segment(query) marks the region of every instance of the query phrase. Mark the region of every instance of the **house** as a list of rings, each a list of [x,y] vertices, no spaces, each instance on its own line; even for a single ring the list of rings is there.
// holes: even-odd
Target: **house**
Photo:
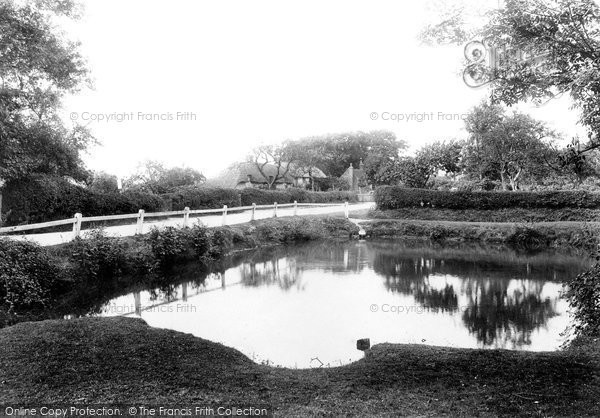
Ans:
[[[293,178],[294,182],[294,186],[302,188],[312,188],[311,181],[315,182],[315,180],[320,179],[326,179],[327,177],[322,170],[316,167],[302,167],[291,164],[288,174]],[[318,190],[318,185],[315,184],[315,190]]]
[[[206,184],[211,186],[227,188],[234,188],[238,189],[250,187],[259,188],[268,188],[269,183],[265,177],[259,170],[257,166],[254,162],[243,162],[236,163],[227,168],[214,178],[207,180]],[[283,189],[294,186],[294,178],[289,174],[281,178],[278,178],[273,188],[279,189]],[[268,163],[263,169],[264,174],[272,179],[277,176],[277,166]],[[285,171],[285,167],[280,170],[280,176]]]
[[[362,160],[361,158],[359,165],[359,168],[354,168],[352,162],[350,165],[342,175],[340,178],[341,181],[347,183],[351,191],[361,191],[361,189],[367,188],[366,176]]]

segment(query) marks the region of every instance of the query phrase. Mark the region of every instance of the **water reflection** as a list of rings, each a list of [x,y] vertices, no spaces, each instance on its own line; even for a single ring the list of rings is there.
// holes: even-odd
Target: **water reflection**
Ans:
[[[235,347],[258,361],[267,361],[286,366],[308,367],[315,357],[326,364],[342,364],[360,357],[354,346],[356,338],[370,337],[373,342],[418,343],[471,347],[546,350],[556,349],[561,344],[560,335],[568,321],[566,302],[560,299],[561,282],[577,275],[591,265],[589,260],[558,253],[519,254],[502,247],[464,247],[442,248],[423,243],[380,241],[359,242],[315,243],[239,254],[193,281],[168,284],[113,299],[104,308],[103,315],[138,315],[153,325],[187,332]],[[392,313],[392,306],[403,306],[402,315]]]

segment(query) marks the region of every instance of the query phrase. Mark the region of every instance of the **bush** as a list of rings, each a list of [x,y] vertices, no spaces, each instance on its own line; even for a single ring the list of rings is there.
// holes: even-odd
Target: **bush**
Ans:
[[[195,253],[197,257],[201,259],[208,255],[211,248],[211,243],[208,228],[201,224],[195,224],[190,230],[190,240]]]
[[[576,336],[583,336],[596,337],[600,336],[600,264],[596,264],[588,271],[576,277],[568,283],[567,288],[566,296],[574,313],[575,320],[573,326]]]
[[[526,208],[549,208],[553,209],[568,208],[600,208],[600,194],[577,191],[517,192],[500,191],[494,192],[483,192],[442,191],[423,189],[412,189],[393,186],[384,186],[376,189],[375,198],[378,208],[383,210],[413,207],[430,207],[452,209],[479,209]]]
[[[8,306],[9,311],[24,308],[43,307],[49,300],[50,292],[59,279],[59,270],[45,249],[36,244],[2,239],[0,243],[0,303]]]
[[[66,245],[63,250],[67,255],[70,262],[69,277],[78,281],[95,282],[108,282],[122,275],[127,269],[126,247],[123,241],[109,237],[101,230],[97,230],[87,233],[84,239],[78,237],[73,241]]]
[[[165,195],[171,202],[171,210],[182,210],[186,207],[193,209],[209,209],[220,208],[226,205],[229,207],[236,207],[240,206],[240,194],[234,189],[229,189],[208,187],[187,186],[178,188],[175,192]]]
[[[150,232],[145,238],[151,249],[152,254],[155,261],[155,266],[161,269],[168,269],[172,267],[179,261],[185,260],[189,254],[192,242],[189,228],[185,228],[181,229],[173,227],[167,227],[159,229],[155,227]]]

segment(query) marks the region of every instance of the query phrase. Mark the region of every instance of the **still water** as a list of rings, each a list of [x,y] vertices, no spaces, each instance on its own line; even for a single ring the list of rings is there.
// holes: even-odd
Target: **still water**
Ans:
[[[557,349],[564,340],[561,334],[569,324],[568,303],[560,298],[563,282],[583,271],[592,263],[584,258],[551,252],[520,254],[506,248],[465,246],[441,247],[423,243],[378,240],[373,241],[323,242],[245,253],[229,261],[229,265],[200,279],[118,297],[103,307],[102,316],[122,315],[142,317],[149,325],[185,332],[238,349],[256,362],[298,368],[341,365],[364,357],[356,348],[356,339],[370,338],[371,343],[409,343],[472,348],[498,348],[541,351]]]

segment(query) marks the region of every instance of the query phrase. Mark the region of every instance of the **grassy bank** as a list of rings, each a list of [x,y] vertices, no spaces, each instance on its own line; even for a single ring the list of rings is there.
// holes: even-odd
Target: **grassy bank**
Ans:
[[[597,401],[600,390],[598,342],[591,342],[568,351],[545,353],[533,353],[498,350],[477,350],[411,345],[376,345],[367,359],[340,368],[299,370],[272,368],[255,364],[235,350],[186,334],[148,327],[142,320],[119,318],[109,319],[87,318],[70,321],[48,321],[20,324],[0,330],[0,402],[50,402],[162,404],[271,405],[279,416],[343,415],[526,416],[600,416],[600,405]]]
[[[532,223],[523,224],[514,223],[434,221],[418,220],[379,219],[361,222],[361,226],[365,229],[368,235],[375,237],[400,237],[425,238],[437,241],[452,240],[467,241],[473,241],[496,244],[504,244],[519,249],[572,248],[587,252],[594,251],[598,246],[600,235],[600,223],[562,222]]]
[[[422,208],[405,208],[390,210],[373,210],[363,215],[371,219],[437,220],[450,221],[475,222],[561,222],[565,221],[586,222],[595,222],[600,221],[600,209],[568,208],[557,209],[539,208],[532,209],[522,208],[508,208],[492,210],[470,209],[455,210],[439,208],[424,207]]]

